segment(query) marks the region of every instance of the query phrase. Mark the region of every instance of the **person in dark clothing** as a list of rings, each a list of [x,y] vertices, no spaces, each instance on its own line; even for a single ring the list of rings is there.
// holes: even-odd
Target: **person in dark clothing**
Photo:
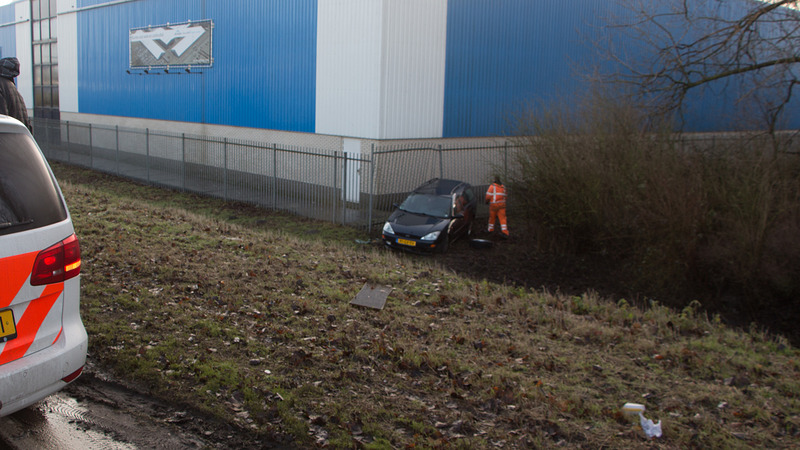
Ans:
[[[0,114],[7,115],[16,118],[21,122],[30,130],[32,130],[26,107],[23,99],[16,87],[14,80],[20,73],[20,65],[19,60],[15,57],[0,58]]]

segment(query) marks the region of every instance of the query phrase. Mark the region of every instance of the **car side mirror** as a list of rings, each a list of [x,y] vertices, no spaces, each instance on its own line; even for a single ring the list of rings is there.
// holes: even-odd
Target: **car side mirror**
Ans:
[[[454,214],[452,217],[456,219],[463,219],[465,217],[463,213],[464,212],[461,212]]]

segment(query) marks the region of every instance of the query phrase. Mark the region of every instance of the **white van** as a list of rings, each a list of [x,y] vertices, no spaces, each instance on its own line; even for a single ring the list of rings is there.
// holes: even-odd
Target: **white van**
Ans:
[[[64,387],[80,375],[86,360],[88,338],[79,312],[81,258],[79,245],[65,201],[45,157],[26,127],[15,119],[0,115],[0,416],[5,416],[35,403]]]

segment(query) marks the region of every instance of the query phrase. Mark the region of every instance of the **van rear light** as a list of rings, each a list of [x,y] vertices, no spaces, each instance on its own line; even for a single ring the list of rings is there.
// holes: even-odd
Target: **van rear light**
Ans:
[[[80,273],[81,259],[79,242],[76,235],[73,233],[70,237],[40,252],[35,261],[31,275],[31,285],[42,285],[62,282],[76,276]]]
[[[83,369],[83,365],[82,367],[78,369],[78,370],[63,378],[62,379],[65,383],[69,383],[73,381],[81,375]]]

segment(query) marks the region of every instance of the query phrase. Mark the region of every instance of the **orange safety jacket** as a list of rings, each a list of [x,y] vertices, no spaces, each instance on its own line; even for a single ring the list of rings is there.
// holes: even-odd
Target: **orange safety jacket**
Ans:
[[[501,206],[505,206],[506,202],[506,195],[505,188],[502,184],[493,183],[489,187],[486,193],[486,200],[490,205]]]

